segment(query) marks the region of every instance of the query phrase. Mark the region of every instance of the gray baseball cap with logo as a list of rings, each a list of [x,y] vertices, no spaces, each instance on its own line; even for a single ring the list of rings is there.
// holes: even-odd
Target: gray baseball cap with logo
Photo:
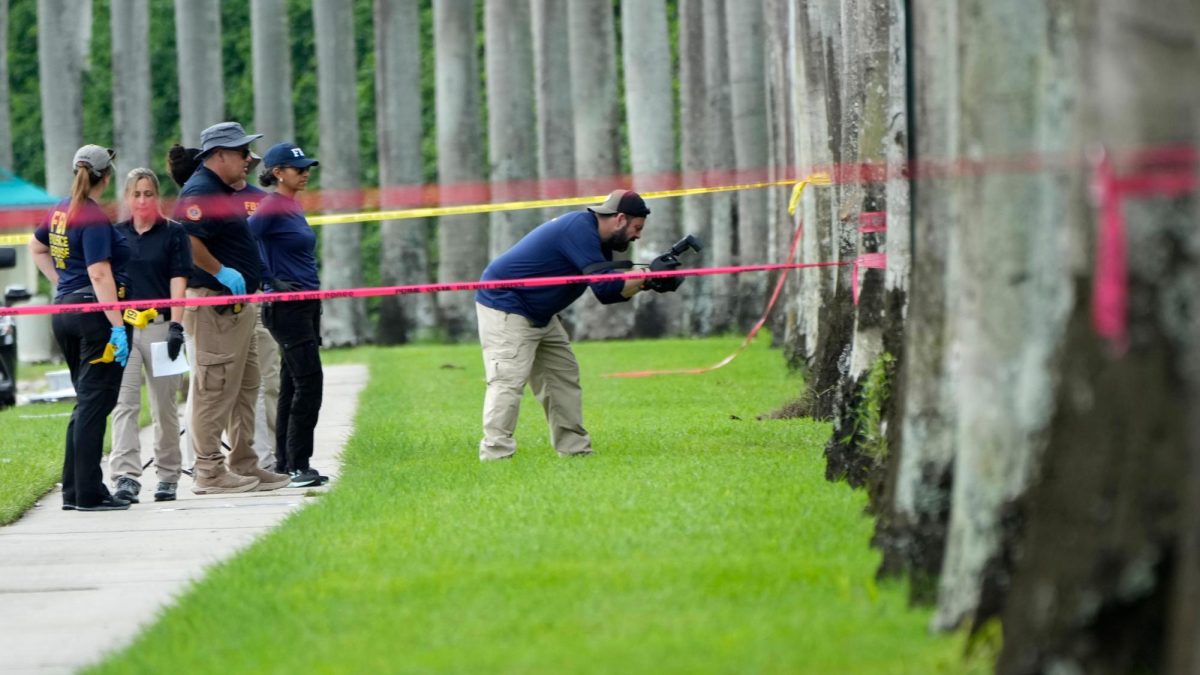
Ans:
[[[112,149],[93,144],[81,146],[75,153],[72,166],[75,167],[82,163],[88,166],[92,174],[98,176],[105,170],[111,167],[116,155]]]

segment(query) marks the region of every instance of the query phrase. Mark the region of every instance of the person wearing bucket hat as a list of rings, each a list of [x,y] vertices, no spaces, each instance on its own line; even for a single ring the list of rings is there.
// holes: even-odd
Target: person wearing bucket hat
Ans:
[[[128,330],[119,311],[111,310],[100,312],[62,313],[52,317],[52,331],[70,371],[77,399],[67,427],[62,478],[62,506],[63,510],[103,511],[129,509],[130,501],[113,496],[104,484],[101,465],[106,423],[117,401],[129,348]],[[97,202],[109,184],[113,171],[114,151],[95,145],[85,145],[76,152],[73,161],[75,173],[70,196],[54,206],[35,231],[29,246],[35,264],[56,288],[55,304],[111,303],[124,299],[128,284],[126,265],[131,252],[128,242],[113,226]]]
[[[275,412],[277,407],[279,390],[279,358],[278,347],[261,321],[261,311],[254,331],[259,360],[261,381],[255,408],[255,430],[253,446],[261,468],[268,469],[275,465]],[[185,147],[176,142],[169,150],[167,157],[167,169],[173,180],[181,188],[200,165],[200,148]],[[235,199],[240,202],[248,217],[252,215],[267,193],[244,178],[232,185]],[[190,434],[185,426],[181,443],[183,464],[188,470],[195,464],[195,454],[192,447]],[[251,150],[248,172],[253,172],[263,159]],[[189,392],[188,401],[185,407],[185,419],[190,419],[193,397]],[[188,350],[190,354],[195,350],[189,335]]]
[[[276,472],[291,474],[290,487],[304,487],[322,484],[328,480],[310,465],[314,441],[314,431],[322,404],[323,370],[319,354],[321,303],[318,299],[297,301],[264,303],[262,320],[281,349],[281,377],[276,419]],[[308,223],[297,197],[307,186],[311,170],[320,164],[293,143],[278,143],[264,154],[264,169],[259,178],[260,185],[275,188],[250,220],[251,229],[259,243],[266,270],[268,292],[320,290],[320,281],[315,251],[317,235]]]
[[[254,433],[254,407],[260,381],[255,326],[258,320],[257,303],[185,307],[184,326],[193,341],[194,355],[191,412],[188,422],[189,441],[195,456],[193,492],[203,494],[271,490],[286,486],[290,477],[262,469],[251,443]],[[248,134],[237,122],[225,122],[208,127],[201,133],[200,164],[184,184],[175,208],[176,219],[183,223],[192,244],[193,270],[188,281],[187,297],[207,297],[258,292],[261,284],[262,265],[257,245],[248,226],[246,210],[237,198],[234,185],[245,179],[250,161],[250,144],[262,135]],[[222,452],[222,432],[227,430],[231,449],[227,461]]]
[[[484,435],[478,446],[481,461],[510,458],[517,451],[513,435],[525,386],[529,384],[546,411],[553,446],[560,456],[580,456],[592,453],[591,439],[582,423],[582,396],[577,362],[558,314],[580,297],[588,286],[603,304],[624,302],[641,290],[642,278],[576,284],[523,288],[484,289],[476,292],[476,307],[487,382],[483,413]],[[489,264],[482,275],[482,281],[579,275],[601,266],[610,269],[614,251],[624,251],[639,238],[650,210],[640,195],[630,190],[616,190],[600,205],[568,213],[540,225]]]

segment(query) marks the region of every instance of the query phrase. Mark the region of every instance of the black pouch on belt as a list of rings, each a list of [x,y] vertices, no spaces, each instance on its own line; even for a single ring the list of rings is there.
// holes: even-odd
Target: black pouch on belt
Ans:
[[[216,305],[214,308],[217,313],[223,315],[231,312],[235,314],[240,314],[244,307],[243,303],[236,303],[232,304]]]

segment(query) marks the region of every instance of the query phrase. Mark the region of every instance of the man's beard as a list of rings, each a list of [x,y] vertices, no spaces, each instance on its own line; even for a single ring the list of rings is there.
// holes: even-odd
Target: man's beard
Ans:
[[[624,252],[629,248],[630,240],[625,232],[614,232],[605,244],[606,247],[612,251],[620,252]]]

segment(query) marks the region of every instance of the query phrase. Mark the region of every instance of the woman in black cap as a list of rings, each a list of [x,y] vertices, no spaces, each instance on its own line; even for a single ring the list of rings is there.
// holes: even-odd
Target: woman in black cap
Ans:
[[[115,406],[129,349],[127,332],[120,312],[112,310],[101,312],[65,313],[53,315],[52,330],[69,368],[77,399],[67,428],[62,478],[64,510],[99,511],[128,509],[131,502],[111,496],[103,481],[101,459],[107,418]],[[111,303],[124,299],[126,282],[125,266],[131,251],[125,239],[117,232],[97,202],[112,178],[114,152],[96,145],[85,145],[76,152],[73,163],[75,174],[70,196],[54,207],[35,231],[29,246],[35,264],[57,289],[54,304]]]
[[[280,347],[282,354],[281,385],[276,421],[276,472],[288,472],[292,478],[289,488],[323,484],[327,479],[309,465],[313,450],[313,435],[322,401],[323,371],[319,353],[321,304],[319,300],[265,304],[263,321]],[[258,241],[266,269],[267,292],[319,290],[320,285],[315,254],[316,235],[307,221],[296,196],[307,187],[310,170],[319,164],[317,160],[306,157],[299,147],[290,143],[280,143],[271,147],[264,156],[264,169],[258,181],[265,187],[275,186],[275,191],[265,198],[250,221],[251,230]]]

